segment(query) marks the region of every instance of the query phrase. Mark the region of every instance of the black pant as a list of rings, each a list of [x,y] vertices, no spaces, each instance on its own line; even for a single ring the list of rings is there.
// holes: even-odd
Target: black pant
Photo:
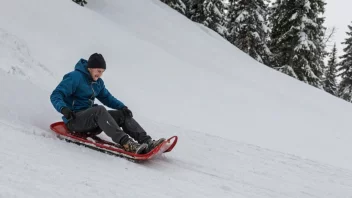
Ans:
[[[89,134],[96,135],[104,131],[114,142],[122,145],[126,143],[130,136],[140,143],[144,143],[150,138],[142,127],[137,123],[135,119],[129,117],[125,117],[121,111],[115,110],[107,110],[103,105],[99,105],[82,111],[76,112],[76,119],[71,120],[67,123],[67,127],[71,132],[78,133],[84,133]],[[120,127],[124,128],[122,131]]]

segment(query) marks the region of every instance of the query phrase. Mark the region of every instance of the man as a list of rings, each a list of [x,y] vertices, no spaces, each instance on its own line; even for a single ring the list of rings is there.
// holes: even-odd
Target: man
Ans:
[[[75,70],[64,75],[62,80],[52,93],[50,99],[55,109],[59,112],[63,114],[62,118],[69,131],[73,133],[91,133],[97,135],[103,131],[116,143],[122,145],[126,151],[141,154],[149,151],[166,139],[162,138],[156,141],[151,138],[140,125],[136,122],[130,109],[123,103],[110,94],[105,86],[104,81],[100,78],[106,69],[106,62],[101,54],[95,53],[89,57],[88,61],[84,59],[80,59],[76,65]],[[95,104],[94,103],[95,98],[114,110],[107,110],[104,106]],[[137,142],[133,141],[134,138]],[[124,129],[122,131],[120,127]]]

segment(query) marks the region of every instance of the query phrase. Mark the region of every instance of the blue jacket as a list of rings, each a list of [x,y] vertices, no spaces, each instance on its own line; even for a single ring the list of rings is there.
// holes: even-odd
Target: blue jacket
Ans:
[[[93,106],[95,98],[96,98],[105,105],[113,109],[122,109],[125,105],[120,101],[110,94],[110,93],[105,87],[103,80],[100,78],[94,82],[87,68],[87,60],[81,58],[75,66],[75,70],[64,75],[62,80],[52,93],[50,97],[51,102],[54,107],[60,114],[63,107],[67,107],[75,112],[79,111],[84,110]],[[69,121],[62,115],[62,120],[66,123]]]

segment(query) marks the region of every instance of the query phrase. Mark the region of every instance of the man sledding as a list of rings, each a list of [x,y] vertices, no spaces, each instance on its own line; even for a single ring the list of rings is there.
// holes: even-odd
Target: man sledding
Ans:
[[[158,140],[153,140],[133,117],[131,110],[126,105],[116,98],[107,90],[101,77],[106,69],[106,62],[101,54],[95,53],[89,57],[88,61],[84,59],[80,59],[76,65],[74,70],[64,75],[63,79],[53,91],[50,97],[51,102],[56,110],[63,114],[62,118],[66,126],[70,132],[78,134],[93,133],[97,135],[103,131],[116,143],[122,146],[125,151],[140,154],[148,152],[165,140],[163,137]],[[108,110],[102,105],[94,104],[95,97],[105,105],[114,110]]]

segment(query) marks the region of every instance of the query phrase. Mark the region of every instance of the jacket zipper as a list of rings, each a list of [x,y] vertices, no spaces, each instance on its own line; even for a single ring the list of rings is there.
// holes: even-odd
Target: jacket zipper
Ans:
[[[91,99],[91,108],[93,105],[93,99],[95,95],[94,89],[93,88],[93,84],[94,82],[91,83],[91,88],[93,92]]]

